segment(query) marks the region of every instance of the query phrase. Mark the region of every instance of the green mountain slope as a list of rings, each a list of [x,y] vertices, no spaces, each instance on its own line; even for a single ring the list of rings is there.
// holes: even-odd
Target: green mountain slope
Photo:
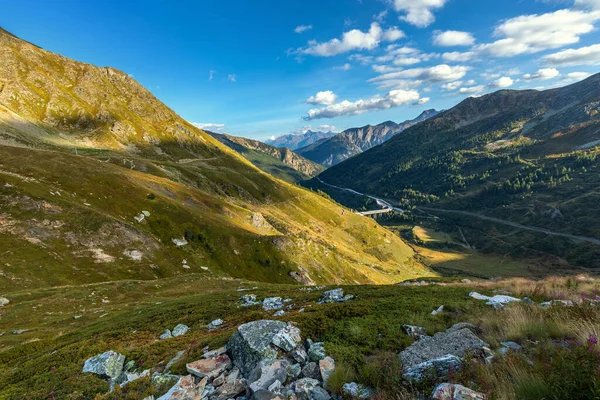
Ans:
[[[296,150],[297,153],[322,165],[329,166],[335,165],[353,156],[361,153],[373,147],[383,143],[406,129],[439,113],[437,110],[430,109],[423,112],[416,118],[412,120],[408,120],[398,124],[392,121],[388,121],[374,126],[369,125],[358,128],[350,128],[330,138],[325,138],[306,146]]]
[[[46,51],[1,31],[0,36],[0,196],[0,239],[4,258],[0,270],[0,290],[130,279],[144,279],[194,273],[277,282],[391,282],[431,273],[414,261],[412,248],[369,219],[354,215],[333,202],[265,174],[238,154],[179,117],[124,72],[83,64]],[[187,245],[177,246],[173,239],[186,239]],[[142,221],[141,211],[150,213]]]
[[[279,148],[265,144],[259,141],[220,133],[206,132],[221,142],[239,153],[260,169],[278,178],[294,183],[300,182],[311,178],[317,175],[326,168],[305,158],[286,148]]]
[[[456,210],[466,210],[515,222],[571,234],[600,238],[600,172],[598,159],[600,139],[600,74],[564,88],[541,91],[503,91],[477,98],[469,98],[448,111],[408,129],[385,143],[324,172],[320,177],[326,182],[387,198],[407,208],[420,205]],[[531,235],[512,228],[500,228],[493,235],[489,231],[489,222],[460,218],[462,224],[467,220],[477,245],[488,250],[513,252],[527,248],[526,253],[536,252],[563,257],[578,265],[594,267],[600,266],[600,250],[594,244],[576,244],[540,234]]]

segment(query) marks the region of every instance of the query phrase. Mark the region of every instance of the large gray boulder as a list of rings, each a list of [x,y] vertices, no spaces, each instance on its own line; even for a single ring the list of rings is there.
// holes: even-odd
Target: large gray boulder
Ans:
[[[425,337],[410,346],[401,352],[399,356],[405,369],[409,368],[427,361],[448,355],[452,355],[462,359],[468,352],[474,355],[483,355],[483,348],[490,346],[480,339],[469,329],[465,328],[457,330],[451,330],[444,332],[440,332],[431,337]]]
[[[229,340],[227,347],[234,364],[240,369],[245,377],[256,368],[261,361],[274,360],[284,353],[292,350],[300,344],[301,340],[299,329],[282,321],[266,320],[260,320],[247,323],[238,327],[237,331]]]
[[[93,373],[106,378],[115,379],[120,376],[123,371],[125,356],[111,350],[99,355],[89,358],[85,362],[82,372],[86,372]]]
[[[456,356],[448,354],[444,356],[426,361],[411,367],[406,370],[403,375],[404,379],[412,383],[419,383],[425,381],[433,381],[446,380],[450,373],[458,371],[461,367],[461,360]]]

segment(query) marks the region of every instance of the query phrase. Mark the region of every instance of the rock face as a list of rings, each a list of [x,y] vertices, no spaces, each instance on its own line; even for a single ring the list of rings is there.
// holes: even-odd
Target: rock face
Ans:
[[[458,371],[461,366],[461,362],[458,357],[451,355],[447,355],[441,357],[435,358],[408,368],[403,374],[403,378],[408,381],[414,383],[419,383],[426,380],[445,380],[450,373]]]
[[[435,388],[430,399],[435,400],[485,400],[485,395],[474,391],[461,385],[446,383],[442,383]]]
[[[88,359],[85,362],[82,372],[88,372],[93,373],[105,378],[115,379],[120,376],[123,371],[123,368],[125,360],[125,356],[113,351],[108,351],[104,353]]]
[[[282,351],[289,352],[299,344],[301,339],[299,329],[280,321],[261,320],[248,323],[240,326],[235,334],[229,339],[228,348],[231,356],[235,365],[241,370],[244,375],[249,374],[262,361],[275,360]]]
[[[483,347],[489,347],[489,345],[477,337],[472,331],[466,328],[455,330],[449,330],[445,332],[440,332],[431,337],[426,337],[416,342],[400,353],[400,358],[405,368],[410,368],[426,361],[441,357],[448,355],[452,355],[458,357],[463,357],[468,352],[478,355],[483,354]]]

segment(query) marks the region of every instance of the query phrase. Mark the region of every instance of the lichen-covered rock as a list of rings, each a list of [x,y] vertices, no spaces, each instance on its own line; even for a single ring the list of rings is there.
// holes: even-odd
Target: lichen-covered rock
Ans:
[[[255,305],[260,304],[257,300],[257,296],[253,294],[249,294],[245,295],[241,295],[240,300],[241,306],[246,307]]]
[[[343,289],[339,288],[337,289],[331,290],[324,292],[321,296],[318,301],[319,304],[332,303],[339,302],[343,302],[345,301]]]
[[[222,325],[223,325],[224,321],[221,319],[217,319],[212,321],[207,326],[209,330],[213,330],[216,329]]]
[[[187,371],[191,374],[202,378],[206,377],[210,379],[215,378],[231,366],[231,361],[229,357],[225,354],[210,358],[200,360],[187,364],[186,367]]]
[[[374,391],[371,389],[361,384],[357,384],[356,382],[353,382],[344,384],[342,388],[342,392],[348,396],[354,399],[359,399],[364,400],[369,399],[374,397]]]
[[[461,362],[458,357],[449,354],[441,357],[429,360],[411,367],[406,370],[403,375],[404,379],[412,383],[418,383],[429,380],[436,381],[448,379],[447,378],[449,374],[458,371],[461,367]]]
[[[313,343],[309,345],[308,352],[307,351],[308,355],[310,361],[314,361],[317,362],[321,360],[326,357],[325,350],[323,344],[324,343],[318,342],[317,343]]]
[[[115,379],[120,376],[123,371],[123,368],[125,360],[125,356],[111,350],[99,355],[92,357],[85,361],[85,363],[82,372],[90,372],[106,378]]]
[[[304,364],[308,359],[308,355],[305,349],[301,347],[300,347],[291,351],[289,355],[297,362],[301,364]]]
[[[302,377],[307,378],[309,378],[317,380],[321,380],[321,375],[320,371],[319,366],[316,362],[308,362],[302,369]]]
[[[172,333],[173,337],[176,337],[184,335],[188,332],[190,328],[186,325],[182,324],[178,324],[173,330]]]
[[[442,383],[435,388],[430,399],[435,400],[485,400],[485,395],[481,393],[472,390],[468,388],[461,385],[448,383]]]
[[[431,337],[425,337],[410,346],[400,353],[400,358],[404,367],[409,368],[421,363],[434,359],[448,355],[452,355],[458,357],[463,357],[468,351],[474,355],[483,355],[482,347],[489,347],[489,345],[480,339],[469,329],[464,328],[459,330],[452,330],[444,332],[440,332]]]
[[[314,379],[308,378],[304,378],[294,382],[290,387],[296,396],[298,400],[327,400],[331,398],[328,392],[321,387],[319,381]]]
[[[261,361],[270,360],[275,360],[282,351],[288,352],[297,346],[300,342],[300,332],[298,328],[280,321],[268,320],[260,320],[251,322],[241,325],[230,339],[227,346],[229,352],[234,363],[242,372],[246,377]]]
[[[279,310],[279,309],[283,308],[284,304],[281,298],[282,297],[268,297],[263,300],[263,304],[262,305],[264,310],[267,311]]]
[[[10,302],[10,300],[8,298],[4,297],[0,297],[0,307],[8,305]]]
[[[166,329],[164,333],[159,336],[159,339],[162,340],[168,339],[173,337],[172,332],[168,329]]]

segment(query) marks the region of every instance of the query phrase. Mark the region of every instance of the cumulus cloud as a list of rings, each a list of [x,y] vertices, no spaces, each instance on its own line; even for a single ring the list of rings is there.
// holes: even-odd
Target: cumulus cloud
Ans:
[[[486,85],[476,85],[478,86],[466,87],[462,87],[459,89],[459,93],[462,94],[477,94],[482,92],[486,89]]]
[[[318,126],[319,130],[326,131],[334,131],[336,130],[336,126],[325,124]]]
[[[583,8],[600,9],[600,0],[575,0],[575,6]]]
[[[469,61],[476,57],[476,52],[470,51],[468,52],[446,52],[442,54],[442,58],[444,61],[451,62],[464,62]]]
[[[591,76],[593,74],[586,72],[572,72],[565,75],[565,81],[580,81],[585,79]]]
[[[593,23],[600,19],[600,11],[585,11],[564,9],[550,13],[519,16],[508,20],[496,27],[494,31],[494,36],[502,38],[494,42],[476,46],[475,51],[483,52],[498,57],[510,57],[522,54],[534,53],[550,49],[554,49],[578,42],[581,35],[591,32],[594,28]]]
[[[335,103],[337,99],[337,95],[331,91],[319,91],[316,95],[309,97],[306,101],[306,103],[316,105],[330,105]]]
[[[504,76],[505,77],[501,77],[494,81],[490,84],[490,87],[495,88],[506,88],[511,86],[514,84],[514,80],[512,78]]]
[[[466,66],[450,66],[446,64],[442,64],[436,66],[420,68],[407,69],[395,72],[392,72],[378,76],[369,80],[371,82],[379,82],[398,79],[410,79],[429,82],[427,83],[449,82],[458,80],[464,77],[471,67]]]
[[[472,34],[468,32],[450,30],[448,31],[438,31],[434,32],[433,43],[438,46],[448,47],[459,46],[469,46],[475,44],[475,39]]]
[[[557,66],[567,66],[590,65],[596,65],[600,64],[600,44],[595,44],[595,45],[584,47],[577,49],[569,49],[545,56],[543,59],[546,64]]]
[[[442,85],[442,89],[448,91],[452,91],[456,90],[461,87],[461,86],[463,83],[463,81],[453,81],[455,82],[450,82]]]
[[[546,68],[542,69],[539,69],[536,73],[532,74],[524,74],[523,79],[528,81],[535,80],[547,80],[552,79],[560,75],[559,71],[557,69],[553,68]]]
[[[365,100],[361,99],[353,102],[347,100],[337,103],[329,105],[323,108],[309,110],[304,118],[306,120],[314,120],[324,118],[333,118],[346,115],[358,115],[369,111],[386,109],[413,104],[422,104],[428,101],[430,98],[421,98],[419,92],[412,90],[393,90],[383,97],[378,95]]]
[[[297,53],[325,57],[333,56],[339,54],[355,50],[371,50],[379,46],[381,41],[394,41],[406,36],[403,32],[394,27],[384,31],[377,22],[373,22],[370,27],[369,31],[365,32],[355,29],[343,33],[341,40],[337,38],[324,42],[310,41],[307,47],[296,50]]]
[[[435,19],[432,10],[442,8],[448,0],[394,0],[394,7],[397,11],[406,13],[400,17],[402,20],[419,27],[425,27],[433,23]]]
[[[295,33],[300,34],[304,32],[312,29],[313,28],[312,25],[298,25],[294,30]]]
[[[225,124],[213,123],[202,123],[192,122],[192,125],[203,130],[216,131],[221,131],[225,129]]]

